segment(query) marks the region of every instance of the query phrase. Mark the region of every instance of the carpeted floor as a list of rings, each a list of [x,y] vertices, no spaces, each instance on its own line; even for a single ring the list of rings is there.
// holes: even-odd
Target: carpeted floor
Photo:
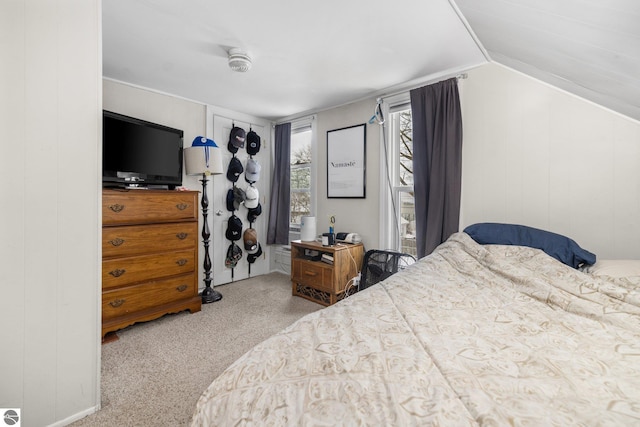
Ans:
[[[323,308],[322,306],[299,297],[292,296],[289,276],[279,273],[271,273],[215,288],[224,296],[220,301],[202,306],[202,312],[192,314],[186,312],[166,316],[157,320],[131,326],[118,332],[120,340],[102,345],[102,371],[101,376],[102,410],[76,422],[71,426],[189,426],[192,412],[201,393],[226,367],[251,348],[271,335],[285,328],[304,315]]]

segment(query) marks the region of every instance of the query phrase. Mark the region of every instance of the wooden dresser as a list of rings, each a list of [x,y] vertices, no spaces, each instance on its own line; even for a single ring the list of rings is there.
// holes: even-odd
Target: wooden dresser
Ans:
[[[198,191],[141,190],[118,190],[104,189],[102,196],[102,336],[135,323],[159,318],[165,314],[188,310],[193,313],[201,310],[201,299],[198,295],[197,275],[198,251]]]
[[[292,294],[327,306],[331,305],[344,298],[344,293],[347,283],[358,274],[362,267],[364,247],[361,243],[355,244],[342,243],[334,246],[324,246],[317,242],[303,242],[298,240],[291,242],[291,270]],[[321,255],[326,254],[333,258],[333,263],[329,264],[319,260],[315,260],[306,254],[307,251],[317,252]]]

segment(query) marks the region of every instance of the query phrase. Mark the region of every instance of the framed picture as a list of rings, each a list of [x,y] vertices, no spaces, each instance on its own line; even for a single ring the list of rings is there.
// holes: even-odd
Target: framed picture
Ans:
[[[366,198],[366,124],[361,124],[339,129],[327,131],[327,198]]]

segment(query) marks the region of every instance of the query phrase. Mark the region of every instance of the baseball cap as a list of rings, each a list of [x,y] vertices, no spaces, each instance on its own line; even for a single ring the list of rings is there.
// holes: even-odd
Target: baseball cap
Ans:
[[[256,248],[255,250],[248,253],[247,257],[247,261],[250,263],[254,263],[256,259],[260,257],[262,254],[261,244],[257,242]]]
[[[242,251],[240,247],[233,241],[229,246],[227,252],[225,260],[225,266],[229,268],[234,268],[237,264],[237,263],[242,257]]]
[[[198,146],[205,147],[203,146],[214,147],[218,147],[216,143],[211,139],[201,136],[196,136],[192,142],[192,146],[194,147]]]
[[[227,177],[230,181],[235,182],[237,181],[239,176],[244,170],[241,162],[238,158],[234,156],[230,161],[227,172]]]
[[[232,153],[236,153],[239,148],[244,148],[245,139],[246,135],[244,129],[234,126],[231,131],[229,137],[228,148]]]
[[[262,208],[260,203],[258,203],[258,205],[254,208],[252,208],[248,209],[247,218],[247,220],[251,223],[255,222],[257,218],[262,212]]]
[[[246,150],[248,154],[253,155],[257,154],[259,152],[261,143],[260,138],[258,134],[252,130],[251,129],[248,133],[246,138],[247,142]]]
[[[250,185],[246,188],[245,193],[245,205],[248,209],[252,209],[257,207],[259,203],[259,193],[257,189],[251,185]]]
[[[244,231],[243,238],[244,244],[244,248],[249,251],[253,251],[253,250],[257,249],[257,234],[256,230],[252,228],[249,228]]]
[[[233,189],[229,189],[227,193],[226,200],[226,206],[228,211],[233,211],[236,209],[234,205],[234,191]]]
[[[239,217],[233,215],[228,219],[227,229],[225,235],[228,240],[235,241],[239,240],[242,236],[242,223]]]
[[[248,182],[256,182],[260,179],[261,165],[257,161],[250,157],[247,161],[245,172],[245,180]]]

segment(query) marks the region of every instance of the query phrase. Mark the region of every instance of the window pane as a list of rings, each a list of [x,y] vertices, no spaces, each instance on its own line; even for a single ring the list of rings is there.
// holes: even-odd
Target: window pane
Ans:
[[[307,164],[311,162],[311,131],[305,131],[303,132],[292,133],[291,138],[291,154],[290,152],[291,159],[290,161],[291,165]]]
[[[398,113],[399,117],[399,134],[397,135],[399,147],[399,157],[398,182],[400,186],[413,186],[413,151],[412,128],[412,121],[411,110],[405,110]]]
[[[309,211],[310,201],[310,192],[292,192],[291,197],[291,223],[295,224],[299,224],[301,221],[301,217],[310,215],[310,209]]]
[[[401,252],[408,253],[413,255],[417,254],[415,239],[415,205],[413,191],[399,191],[400,204],[400,216]]]
[[[290,172],[291,176],[291,190],[310,189],[311,168],[307,166],[305,167],[292,167]]]
[[[311,164],[312,160],[311,141],[312,132],[309,128],[308,130],[299,131],[293,130],[291,135],[290,180],[291,198],[290,213],[291,231],[297,230],[303,216],[311,215]]]

